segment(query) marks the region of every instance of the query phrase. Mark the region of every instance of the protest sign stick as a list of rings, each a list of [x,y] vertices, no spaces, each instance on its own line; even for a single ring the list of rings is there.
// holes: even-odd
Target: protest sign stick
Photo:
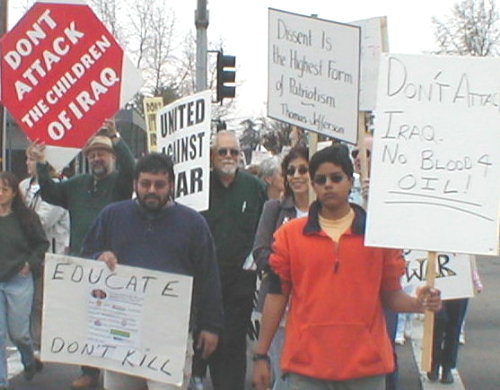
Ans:
[[[360,160],[360,184],[362,189],[363,185],[364,179],[369,178],[367,157],[366,152],[366,146],[364,140],[366,131],[366,121],[365,112],[361,111],[358,114],[358,148]],[[368,203],[368,198],[363,196],[363,207],[366,211]]]
[[[318,134],[314,132],[310,131],[308,133],[309,146],[308,144],[309,152],[309,158],[311,158],[313,154],[317,151],[318,143]],[[313,189],[312,182],[309,188],[309,201],[310,205],[316,198],[316,195]]]
[[[422,358],[421,366],[423,371],[427,372],[431,372],[432,356],[433,341],[434,325],[434,313],[426,310],[425,314],[424,327]],[[431,250],[428,254],[428,264],[426,278],[427,282],[427,286],[434,287],[436,275],[436,263],[437,253]]]

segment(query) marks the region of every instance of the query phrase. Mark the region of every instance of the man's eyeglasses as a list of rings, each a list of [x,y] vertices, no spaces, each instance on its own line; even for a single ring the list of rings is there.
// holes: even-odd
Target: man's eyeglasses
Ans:
[[[354,149],[353,151],[352,149],[351,155],[353,159],[355,159],[357,158],[359,154],[359,150],[358,149]],[[371,154],[371,151],[367,149],[366,150],[366,154],[367,158],[370,158]]]
[[[217,150],[217,154],[222,157],[226,156],[229,154],[233,157],[237,157],[240,153],[241,152],[237,149],[231,148],[221,148]]]
[[[308,167],[304,165],[300,165],[299,167],[291,166],[290,165],[286,171],[286,175],[290,176],[294,176],[297,170],[300,175],[304,175],[308,173]]]
[[[320,185],[325,185],[327,180],[327,178],[333,183],[339,183],[343,181],[345,176],[339,173],[332,173],[328,174],[317,174],[315,175],[313,180],[315,184]]]

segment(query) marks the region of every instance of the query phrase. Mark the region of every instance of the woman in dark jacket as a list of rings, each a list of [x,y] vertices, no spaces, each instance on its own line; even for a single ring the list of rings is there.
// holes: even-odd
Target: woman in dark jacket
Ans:
[[[20,352],[26,380],[31,380],[41,363],[37,362],[34,356],[32,342],[30,334],[30,315],[33,298],[33,275],[38,273],[49,245],[38,216],[35,212],[26,207],[19,192],[18,186],[19,182],[15,175],[9,172],[0,172],[0,318],[0,390],[7,390],[8,381],[6,347],[7,333]]]
[[[282,173],[284,180],[284,194],[283,199],[275,199],[267,201],[264,206],[259,222],[253,249],[253,255],[259,270],[263,270],[267,264],[267,261],[271,252],[272,238],[275,231],[284,223],[296,217],[307,216],[309,205],[309,186],[308,163],[308,150],[303,147],[297,147],[292,149],[284,158],[282,164]]]
[[[307,216],[309,207],[309,185],[308,162],[308,149],[303,147],[292,148],[284,158],[282,164],[282,172],[284,180],[284,197],[280,200],[275,199],[265,202],[257,230],[253,250],[253,255],[259,270],[264,273],[257,306],[257,311],[261,311],[265,298],[269,293],[272,300],[272,292],[268,290],[268,284],[266,278],[265,271],[271,251],[274,233],[281,225],[294,218]],[[279,364],[284,334],[284,328],[280,327],[271,346],[270,354],[273,373],[275,380],[273,390],[282,390],[286,389],[284,381],[280,378],[281,374]]]

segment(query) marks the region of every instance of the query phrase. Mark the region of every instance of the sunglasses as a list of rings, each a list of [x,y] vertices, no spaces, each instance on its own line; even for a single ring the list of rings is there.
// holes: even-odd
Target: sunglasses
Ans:
[[[221,148],[217,150],[217,154],[222,157],[226,156],[229,154],[233,157],[239,156],[240,152],[238,149],[230,148]]]
[[[351,155],[353,159],[355,159],[357,158],[359,154],[359,150],[357,149],[353,150],[352,149]],[[367,149],[366,150],[366,154],[367,158],[370,158],[371,154],[371,151]]]
[[[304,165],[300,165],[299,167],[291,166],[286,170],[286,175],[290,176],[294,176],[297,170],[300,175],[304,175],[308,173],[308,167]]]
[[[325,185],[328,177],[332,183],[339,183],[343,181],[345,176],[339,173],[331,173],[329,174],[317,174],[315,175],[313,180],[315,184],[320,185]]]

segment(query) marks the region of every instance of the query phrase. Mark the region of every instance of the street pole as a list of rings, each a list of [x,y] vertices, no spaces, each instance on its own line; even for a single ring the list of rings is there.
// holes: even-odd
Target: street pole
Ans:
[[[5,148],[6,116],[6,112],[4,106],[0,104],[0,171],[5,170]],[[4,35],[7,31],[8,9],[8,0],[0,0],[0,37]]]
[[[207,87],[207,30],[209,22],[209,14],[207,10],[207,0],[197,0],[197,9],[195,12],[195,24],[197,32],[196,53],[196,90],[197,92],[205,90]]]

